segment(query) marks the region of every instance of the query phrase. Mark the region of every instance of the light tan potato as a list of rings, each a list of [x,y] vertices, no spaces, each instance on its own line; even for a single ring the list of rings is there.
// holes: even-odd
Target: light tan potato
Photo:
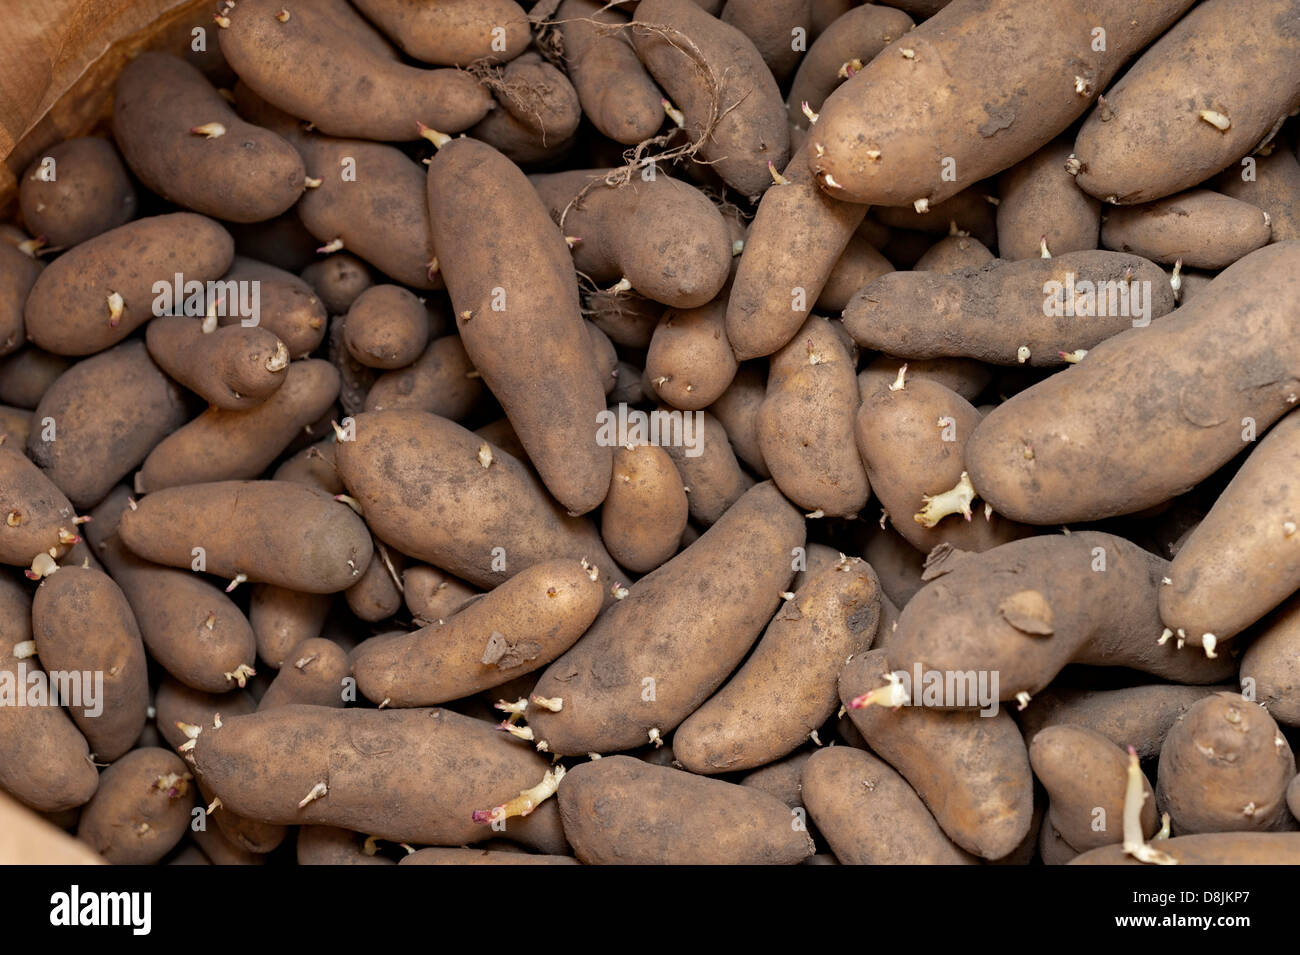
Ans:
[[[1100,202],[1080,189],[1066,168],[1066,163],[1073,153],[1073,145],[1067,140],[1058,138],[1000,176],[998,186],[1000,200],[996,212],[998,251],[1007,261],[1039,257],[1043,241],[1052,255],[1098,249],[1102,211]]]
[[[681,443],[671,443],[665,447],[681,475],[687,494],[690,518],[707,527],[712,526],[753,484],[753,480],[740,468],[726,431],[718,420],[706,411],[684,412],[683,433],[687,438]],[[694,429],[687,435],[687,427]]]
[[[591,22],[615,24],[627,23],[627,17],[614,10],[607,10],[601,0],[563,0],[556,15],[562,39],[565,65],[586,115],[601,133],[618,143],[634,145],[655,135],[665,120],[661,93],[632,48],[627,29],[609,33]]]
[[[376,539],[374,551],[363,575],[344,592],[346,602],[353,615],[372,624],[387,619],[401,608],[403,601],[399,587],[401,570],[404,563],[404,556],[386,547]]]
[[[1131,252],[1161,264],[1172,265],[1181,260],[1184,266],[1211,269],[1225,268],[1271,240],[1271,219],[1263,210],[1246,202],[1204,189],[1194,189],[1142,205],[1109,210],[1102,225],[1100,240],[1102,247],[1123,252]]]
[[[774,78],[782,85],[789,79],[801,61],[811,23],[811,0],[727,0],[720,13],[720,20],[737,28],[752,41]]]
[[[839,258],[817,300],[816,309],[824,313],[840,313],[858,290],[881,275],[895,270],[892,264],[863,237],[855,233]]]
[[[258,702],[258,710],[263,711],[292,704],[304,704],[327,707],[343,707],[345,703],[345,680],[352,672],[348,654],[334,641],[322,638],[308,638],[292,647],[278,673]]]
[[[1289,726],[1300,726],[1300,632],[1298,612],[1300,601],[1293,597],[1264,620],[1241,659],[1240,676],[1243,694],[1265,706],[1274,719]]]
[[[423,627],[452,616],[480,593],[477,589],[433,567],[421,564],[406,566],[402,574],[404,602],[417,626]]]
[[[1274,143],[1274,148],[1267,155],[1245,157],[1238,165],[1230,166],[1215,180],[1215,186],[1221,193],[1259,208],[1270,216],[1272,242],[1300,239],[1300,160],[1282,143]]]
[[[761,478],[770,476],[763,459],[758,434],[758,412],[766,396],[766,371],[755,362],[738,366],[730,385],[709,407],[709,412],[723,425],[735,453],[748,468]]]
[[[747,773],[739,781],[741,785],[755,788],[774,796],[792,809],[802,807],[801,780],[804,768],[813,754],[812,749],[805,749]]]
[[[637,574],[648,573],[661,565],[675,554],[688,519],[688,502],[681,478],[669,454],[660,447],[646,444],[615,449],[611,487],[601,510],[601,535],[610,553],[621,566]]]
[[[156,863],[174,847],[186,833],[190,820],[192,773],[176,754],[162,748],[143,748],[128,753],[104,771],[99,789],[81,813],[76,835],[110,863],[135,865]]]
[[[481,378],[469,359],[459,335],[454,334],[432,340],[416,360],[407,367],[394,370],[378,377],[365,396],[365,410],[406,409],[424,411],[455,421],[463,420],[481,401],[485,390]]]
[[[355,299],[348,310],[344,338],[347,349],[356,360],[370,367],[385,369],[403,368],[415,361],[424,350],[429,338],[430,317],[423,303],[414,294],[399,286],[383,284],[368,288]]]
[[[935,235],[950,235],[954,232],[968,233],[987,246],[992,246],[996,240],[996,182],[991,179],[976,184],[939,203],[932,203],[922,211],[909,204],[899,207],[874,207],[870,217],[892,230],[896,238],[903,229],[904,233],[919,232]],[[884,247],[887,257],[890,251]]]
[[[104,863],[103,858],[41,816],[22,806],[4,793],[0,791],[0,863],[7,866],[20,865],[96,865]]]
[[[358,0],[356,6],[401,49],[413,58],[430,63],[449,66],[466,66],[477,61],[498,62],[511,60],[525,49],[530,39],[529,21],[522,7],[511,0],[442,0],[435,4],[420,3],[416,0]]]
[[[337,442],[335,435],[331,435],[289,456],[274,472],[273,479],[308,485],[335,494],[343,493],[345,489],[338,475],[335,458]]]
[[[256,638],[258,658],[275,670],[283,665],[293,647],[305,640],[316,638],[320,635],[333,602],[331,595],[303,593],[268,584],[255,584],[252,588],[248,614],[248,619]]]
[[[992,263],[996,258],[983,243],[972,237],[960,235],[946,237],[938,241],[916,260],[912,267],[913,271],[932,271],[949,273],[981,268]]]
[[[669,309],[656,327],[646,359],[645,372],[651,381],[658,397],[672,406],[684,410],[696,410],[710,406],[728,389],[739,367],[726,335],[725,319],[728,299],[724,293],[712,302],[695,309]]]

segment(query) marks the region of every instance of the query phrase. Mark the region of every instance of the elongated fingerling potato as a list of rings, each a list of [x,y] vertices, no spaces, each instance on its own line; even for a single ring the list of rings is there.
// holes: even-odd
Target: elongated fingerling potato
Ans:
[[[284,383],[290,356],[287,347],[275,335],[263,328],[229,325],[207,332],[202,319],[176,316],[156,319],[148,325],[146,336],[150,357],[172,379],[184,385],[214,406],[229,410],[246,409],[262,402]]]
[[[149,864],[157,862],[180,841],[188,827],[192,802],[192,774],[176,754],[161,748],[147,747],[129,752],[104,771],[98,791],[82,811],[76,835],[112,864]]]
[[[1204,189],[1193,190],[1142,205],[1109,210],[1102,225],[1100,241],[1104,248],[1133,253],[1162,264],[1173,265],[1180,260],[1187,267],[1221,269],[1268,243],[1271,237],[1271,219],[1263,210],[1246,202]]]
[[[275,133],[243,121],[196,67],[173,55],[146,52],[135,58],[119,76],[114,98],[113,135],[128,165],[146,186],[163,197],[200,213],[236,222],[258,222],[276,217],[294,204],[304,189],[304,167],[298,152]],[[240,174],[228,174],[236,166]]]
[[[669,767],[654,766],[628,756],[613,756],[580,764],[565,775],[558,796],[566,833],[579,860],[587,864],[796,864],[814,853],[814,842],[785,805],[765,792],[723,781],[698,777]],[[693,807],[689,813],[680,811],[685,804]]]
[[[632,48],[627,28],[613,34],[600,28],[597,23],[620,24],[628,22],[626,17],[597,0],[564,0],[557,10],[566,68],[579,97],[584,113],[602,134],[624,145],[635,145],[655,134],[665,120],[661,93]]]
[[[67,248],[128,222],[135,216],[137,197],[120,157],[109,140],[97,137],[81,137],[66,140],[51,147],[31,162],[20,183],[18,198],[24,221],[30,231],[54,247]]]
[[[528,19],[523,9],[512,0],[444,0],[436,4],[426,4],[404,0],[358,0],[356,6],[408,55],[425,62],[450,66],[466,66],[477,61],[508,61],[519,55],[527,46],[531,36]]]

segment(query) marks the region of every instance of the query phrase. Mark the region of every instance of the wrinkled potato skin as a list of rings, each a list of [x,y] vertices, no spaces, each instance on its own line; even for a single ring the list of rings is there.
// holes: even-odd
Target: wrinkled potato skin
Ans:
[[[96,137],[79,137],[51,146],[29,166],[19,186],[19,202],[25,224],[33,235],[44,237],[50,246],[68,248],[134,219],[137,203],[136,194],[117,151],[109,140]],[[54,160],[55,179],[46,182],[40,175],[45,158]]]

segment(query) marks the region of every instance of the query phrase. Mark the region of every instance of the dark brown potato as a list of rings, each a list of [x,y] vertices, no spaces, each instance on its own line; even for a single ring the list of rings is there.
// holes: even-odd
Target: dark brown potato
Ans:
[[[566,67],[585,114],[602,134],[624,145],[635,145],[655,134],[665,121],[661,93],[632,48],[627,29],[608,34],[589,21],[614,24],[627,22],[627,18],[598,0],[563,0],[557,11]]]
[[[394,865],[393,860],[374,853],[373,846],[367,851],[367,837],[350,830],[324,825],[304,825],[299,827],[296,844],[296,860],[298,865]]]
[[[0,508],[4,522],[0,526],[0,563],[21,567],[29,565],[38,554],[46,554],[57,559],[65,555],[78,537],[73,506],[57,486],[16,447],[0,446]]]
[[[68,248],[134,219],[137,202],[135,191],[117,152],[109,140],[95,136],[67,140],[49,148],[28,167],[19,186],[19,202],[25,224],[32,234],[44,239],[50,247]]]
[[[193,391],[212,405],[229,410],[247,409],[261,403],[284,383],[290,356],[286,344],[265,328],[228,325],[207,331],[202,319],[176,316],[159,318],[149,323],[146,336],[150,357],[170,377]]]
[[[431,325],[429,313],[421,300],[403,287],[385,284],[370,287],[361,293],[350,306],[344,328],[344,341],[349,352],[358,361],[367,366],[382,369],[404,368],[416,360],[424,350],[428,341]]]
[[[40,263],[32,256],[27,255],[8,243],[0,243],[0,355],[6,355],[22,347],[26,336],[24,313],[24,305],[42,270]]]
[[[574,144],[573,139],[582,116],[578,95],[565,73],[536,53],[528,51],[509,62],[487,82],[496,95],[496,106],[468,132],[471,136],[492,146],[518,164],[542,163],[565,156]]]
[[[320,636],[333,603],[332,595],[302,593],[268,584],[255,584],[252,590],[248,618],[256,638],[258,658],[275,670],[282,666],[296,644]]]
[[[264,711],[296,703],[328,707],[341,707],[345,706],[344,681],[351,673],[351,666],[346,652],[332,640],[321,638],[308,638],[295,645],[286,656],[278,673],[258,703],[258,711]]]
[[[47,352],[35,347],[29,346],[0,359],[0,402],[26,409],[35,409],[43,395],[54,382],[72,363],[69,359]]]
[[[360,294],[373,285],[373,280],[365,263],[355,256],[345,252],[339,252],[312,263],[302,270],[300,276],[315,292],[329,314],[344,314]]]
[[[135,865],[156,863],[174,847],[186,833],[190,819],[193,778],[189,769],[176,754],[162,748],[143,748],[128,753],[104,771],[98,790],[82,812],[76,834],[111,863]]]

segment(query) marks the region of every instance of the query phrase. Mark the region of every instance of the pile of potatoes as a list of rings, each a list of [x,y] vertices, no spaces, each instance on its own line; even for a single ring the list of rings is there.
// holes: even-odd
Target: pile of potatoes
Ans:
[[[1300,0],[974,0],[444,0],[224,0],[177,43],[136,56],[117,78],[112,113],[85,136],[50,146],[25,172],[0,248],[0,680],[0,779],[12,862],[76,858],[63,829],[110,863],[488,864],[705,863],[1300,864],[1300,400],[1300,99]],[[102,707],[17,704],[41,673],[102,676]],[[923,694],[903,678],[987,679],[990,699]]]

